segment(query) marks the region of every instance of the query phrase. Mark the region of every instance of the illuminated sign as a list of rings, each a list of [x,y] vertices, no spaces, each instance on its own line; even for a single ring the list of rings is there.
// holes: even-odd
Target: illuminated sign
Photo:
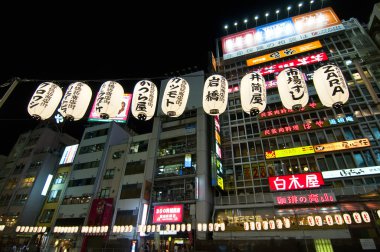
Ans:
[[[104,122],[108,122],[113,121],[120,123],[126,123],[128,116],[130,108],[132,98],[132,94],[124,94],[122,101],[120,103],[120,108],[117,115],[114,117],[107,119],[101,119],[99,114],[96,110],[95,102],[91,110],[90,115],[88,119],[88,121]]]
[[[325,8],[323,9],[296,16],[292,18],[288,18],[237,33],[226,36],[221,39],[224,59],[229,59],[247,54],[253,53],[288,44],[313,38],[345,29],[336,15],[331,8]]]
[[[306,56],[293,60],[286,61],[281,63],[275,64],[261,68],[254,70],[255,71],[263,75],[263,76],[274,73],[280,72],[286,68],[293,67],[297,67],[305,65],[308,65],[328,60],[327,54],[323,52],[319,53]]]
[[[268,178],[270,189],[272,191],[276,191],[297,190],[302,190],[307,189],[318,188],[322,185],[324,185],[324,181],[321,173],[319,172],[315,172],[313,173],[309,173],[290,175],[281,176],[269,177]]]
[[[261,131],[261,137],[266,137],[276,135],[286,134],[294,132],[299,132],[328,127],[338,123],[338,119],[339,120],[339,124],[343,124],[353,122],[355,121],[353,117],[351,116],[348,116],[344,117],[340,117],[340,118],[323,121],[322,120],[312,121],[311,120],[302,124],[298,124],[290,125],[282,127],[269,129],[265,129]],[[331,124],[330,120],[331,120],[335,123]]]
[[[160,206],[154,206],[153,223],[178,223],[182,222],[183,216],[183,205],[162,205]]]
[[[221,141],[220,136],[218,132],[219,131],[215,131],[215,135],[216,141],[219,145],[221,145]]]
[[[184,167],[192,167],[192,161],[191,154],[185,154],[185,158]]]
[[[282,195],[274,196],[274,205],[290,205],[305,204],[326,203],[332,202],[336,202],[336,199],[334,193],[329,192],[327,193],[314,193],[295,195],[291,194],[287,195]]]
[[[268,151],[265,153],[266,157],[266,159],[280,158],[285,157],[303,155],[308,154],[312,154],[314,153],[314,149],[313,146],[304,146],[302,147],[298,147],[294,148],[284,149],[272,151]]]
[[[42,196],[46,196],[48,190],[51,182],[53,178],[53,175],[49,174],[45,182],[43,189],[41,193]]]
[[[322,104],[320,103],[310,102],[304,107],[302,107],[299,111],[291,110],[293,109],[288,109],[283,107],[278,109],[272,110],[268,110],[263,112],[259,114],[259,119],[267,118],[271,117],[275,117],[279,116],[293,113],[297,113],[305,111],[321,109],[324,108]]]
[[[220,130],[219,117],[215,115],[214,119],[215,127],[214,131],[215,143],[215,149],[213,153],[211,155],[211,175],[212,177],[211,182],[212,186],[219,186],[223,191],[224,189],[223,174],[223,168],[221,160],[222,156],[222,151],[220,147],[221,142],[220,135]]]
[[[65,164],[72,163],[74,159],[78,148],[78,144],[74,145],[68,146],[67,145],[62,155],[61,159],[59,163],[59,165]]]
[[[358,148],[366,147],[370,146],[370,143],[367,137],[362,139],[350,140],[325,144],[316,145],[315,144],[314,149],[316,153],[323,152],[327,152],[340,150],[344,150]]]
[[[329,179],[346,177],[359,176],[371,175],[376,174],[380,174],[380,166],[372,166],[370,167],[361,168],[345,169],[340,170],[324,171],[323,170],[322,175],[324,179]]]
[[[322,45],[319,40],[297,46],[292,47],[285,49],[284,49],[267,54],[247,60],[247,66],[251,66],[267,62],[278,59],[287,57],[305,52],[320,48],[322,48]]]
[[[217,175],[217,183],[219,187],[223,190],[224,190],[224,183],[223,178]]]

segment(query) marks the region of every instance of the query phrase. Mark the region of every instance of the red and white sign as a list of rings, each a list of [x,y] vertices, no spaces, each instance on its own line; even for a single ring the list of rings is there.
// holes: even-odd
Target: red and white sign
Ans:
[[[298,190],[302,190],[307,189],[318,188],[322,185],[324,185],[324,181],[321,173],[319,172],[315,172],[313,173],[298,174],[292,175],[278,176],[270,177],[268,178],[269,182],[270,190],[273,191],[277,191]]]
[[[183,205],[164,205],[162,206],[155,206],[154,209],[153,219],[153,223],[178,223],[182,222],[183,216]]]
[[[297,67],[299,66],[312,64],[328,60],[327,54],[323,52],[315,54],[311,55],[310,55],[293,60],[291,60],[276,64],[262,68],[261,68],[254,70],[264,76],[273,73],[280,72],[286,68],[293,67]]]

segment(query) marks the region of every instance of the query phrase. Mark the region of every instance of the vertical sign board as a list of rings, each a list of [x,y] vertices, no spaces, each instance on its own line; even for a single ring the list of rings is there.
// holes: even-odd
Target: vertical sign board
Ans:
[[[222,159],[221,142],[220,135],[220,131],[219,116],[214,116],[214,126],[213,130],[214,134],[212,134],[212,142],[211,146],[215,146],[211,154],[211,172],[212,178],[211,182],[212,186],[217,186],[221,189],[224,190],[223,168],[221,160]]]

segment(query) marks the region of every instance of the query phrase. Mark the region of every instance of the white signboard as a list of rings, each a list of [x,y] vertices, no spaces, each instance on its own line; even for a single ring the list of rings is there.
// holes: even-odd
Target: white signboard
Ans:
[[[374,166],[370,167],[360,168],[344,169],[342,170],[324,171],[322,173],[322,175],[324,179],[340,178],[345,177],[359,176],[376,174],[380,174],[380,166]]]

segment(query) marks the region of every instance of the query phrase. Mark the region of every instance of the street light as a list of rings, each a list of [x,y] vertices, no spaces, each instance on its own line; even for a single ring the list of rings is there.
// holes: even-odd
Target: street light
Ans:
[[[310,12],[312,8],[312,4],[314,3],[314,0],[311,0],[310,3]]]
[[[248,19],[244,19],[245,26],[247,29],[247,25]]]
[[[289,18],[289,11],[290,11],[292,7],[290,6],[287,7],[288,16]]]
[[[225,29],[227,34],[228,34],[228,25],[225,25],[224,28]]]
[[[301,1],[298,5],[298,14],[300,14],[300,9],[303,5],[303,3]]]
[[[265,12],[266,24],[267,22],[267,18],[269,15],[268,11],[266,14]]]
[[[280,11],[278,8],[275,13],[276,13],[276,17],[278,21],[278,15]]]
[[[238,22],[234,22],[234,25],[237,32],[237,28]]]
[[[257,15],[254,17],[256,24],[257,27],[257,21],[259,17]]]

